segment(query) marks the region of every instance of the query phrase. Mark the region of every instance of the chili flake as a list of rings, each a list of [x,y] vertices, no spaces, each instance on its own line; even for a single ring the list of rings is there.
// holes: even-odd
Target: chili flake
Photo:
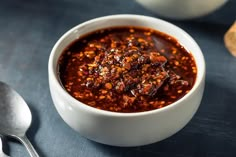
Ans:
[[[168,105],[176,101],[185,95],[193,87],[197,74],[197,70],[195,62],[192,56],[177,40],[170,36],[161,32],[149,28],[125,26],[123,27],[114,27],[98,30],[83,36],[69,45],[64,51],[60,57],[58,63],[58,75],[62,84],[68,93],[80,101],[88,105],[99,109],[117,112],[139,112],[157,109]]]

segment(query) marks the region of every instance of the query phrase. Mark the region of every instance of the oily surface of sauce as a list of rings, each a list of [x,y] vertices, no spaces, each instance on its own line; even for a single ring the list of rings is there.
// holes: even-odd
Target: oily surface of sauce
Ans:
[[[88,105],[99,109],[117,112],[141,112],[160,108],[168,105],[183,97],[193,87],[197,74],[197,70],[195,62],[192,56],[177,40],[170,36],[161,32],[149,28],[125,26],[123,27],[114,27],[98,30],[83,36],[69,45],[64,51],[60,57],[58,63],[58,75],[66,91],[76,99]]]

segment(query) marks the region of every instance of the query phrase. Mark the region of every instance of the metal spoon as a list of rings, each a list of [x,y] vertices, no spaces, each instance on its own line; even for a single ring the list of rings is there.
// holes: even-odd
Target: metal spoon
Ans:
[[[2,140],[0,136],[0,157],[10,157],[8,156],[3,152],[2,147]]]
[[[28,129],[30,126],[32,120],[32,116],[30,111],[25,101],[24,100],[16,91],[6,84],[0,81],[0,134],[7,135],[5,136],[10,136],[18,140],[25,146],[31,157],[39,157],[39,156],[28,139],[25,134]]]

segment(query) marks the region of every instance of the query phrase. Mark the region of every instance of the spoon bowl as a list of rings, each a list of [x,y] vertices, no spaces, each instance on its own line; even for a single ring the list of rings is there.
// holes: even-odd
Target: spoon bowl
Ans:
[[[0,127],[1,125],[0,131],[1,133],[13,136],[17,135],[18,136],[22,136],[25,134],[29,127],[31,123],[32,118],[31,113],[26,103],[22,97],[15,91],[10,87],[4,83],[0,82],[0,98],[1,96],[0,102],[0,106],[1,110],[0,111]]]
[[[31,124],[32,118],[32,116],[30,110],[28,106],[22,97],[13,89],[8,85],[2,82],[0,82],[0,130],[0,134],[8,136],[15,138],[25,145],[25,146],[32,157],[37,157],[38,155],[33,147],[25,135],[27,131]]]

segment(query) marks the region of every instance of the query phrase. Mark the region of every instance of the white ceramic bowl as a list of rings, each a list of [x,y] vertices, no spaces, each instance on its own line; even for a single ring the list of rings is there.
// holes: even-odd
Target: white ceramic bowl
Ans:
[[[216,10],[222,6],[228,1],[226,0],[135,0],[144,7],[164,17],[166,17],[174,19],[190,19],[203,16],[208,14]]]
[[[71,127],[77,131],[83,136],[94,141],[105,144],[117,146],[137,146],[149,144],[162,140],[174,134],[184,127],[191,119],[197,110],[201,101],[204,89],[205,75],[205,63],[203,55],[197,43],[185,32],[183,30],[172,24],[162,20],[150,17],[137,15],[113,15],[94,19],[81,24],[73,28],[63,35],[57,42],[53,48],[49,60],[48,69],[50,90],[53,101],[58,112],[65,122]],[[176,38],[183,44],[185,48],[192,52],[196,62],[198,70],[197,77],[195,84],[188,94],[179,100],[172,104],[163,108],[150,111],[135,113],[119,113],[101,110],[88,106],[80,102],[67,93],[60,84],[57,72],[57,67],[58,59],[64,49],[73,41],[82,35],[95,30],[107,27],[118,26],[125,26],[123,25],[141,26],[148,27],[167,33]]]

